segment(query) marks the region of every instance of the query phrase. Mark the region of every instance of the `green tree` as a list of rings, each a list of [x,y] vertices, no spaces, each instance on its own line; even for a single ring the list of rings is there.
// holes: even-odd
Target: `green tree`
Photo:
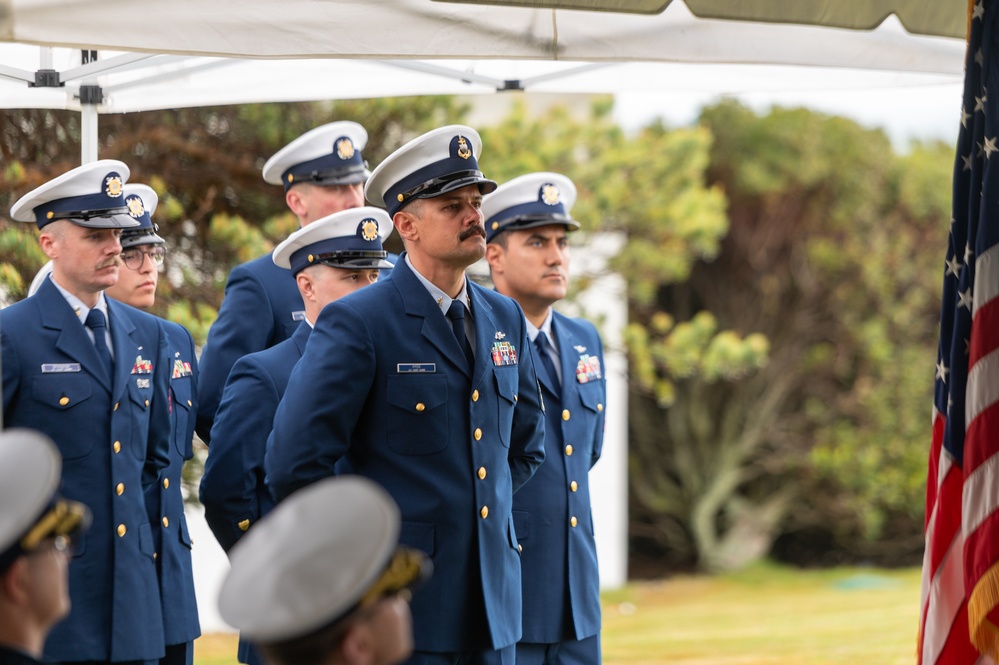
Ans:
[[[664,309],[680,320],[702,309],[712,312],[721,328],[763,334],[769,342],[769,362],[756,373],[730,382],[710,382],[704,373],[678,383],[675,402],[665,414],[638,398],[631,409],[633,445],[677,462],[670,465],[635,464],[631,469],[637,500],[635,529],[671,552],[690,555],[706,568],[728,568],[769,552],[777,536],[824,531],[841,554],[866,555],[903,549],[919,532],[928,419],[912,417],[928,410],[937,304],[937,264],[946,233],[939,216],[949,183],[949,159],[940,161],[941,151],[917,149],[908,157],[896,158],[883,132],[865,129],[850,121],[801,109],[776,109],[761,115],[729,101],[703,110],[701,122],[714,137],[707,180],[727,192],[730,229],[716,261],[696,264],[688,280],[668,286],[659,296]],[[897,517],[890,530],[882,528],[888,516]],[[647,443],[660,436],[659,448]]]

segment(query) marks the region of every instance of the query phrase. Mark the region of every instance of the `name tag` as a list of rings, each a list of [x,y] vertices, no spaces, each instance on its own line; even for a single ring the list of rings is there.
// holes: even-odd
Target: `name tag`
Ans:
[[[145,389],[150,387],[150,379],[137,378],[136,381],[137,388]]]
[[[41,365],[41,372],[46,373],[81,372],[81,366],[77,363],[47,363]]]
[[[436,373],[436,363],[401,363],[397,365],[397,373]]]
[[[300,311],[292,311],[292,317],[293,321],[302,321],[306,319],[306,314],[304,310]]]

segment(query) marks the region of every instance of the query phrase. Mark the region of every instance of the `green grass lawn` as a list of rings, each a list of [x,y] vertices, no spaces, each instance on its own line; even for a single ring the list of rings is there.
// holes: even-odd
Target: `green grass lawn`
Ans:
[[[603,596],[604,614],[603,647],[605,665],[648,665],[664,663],[687,665],[820,665],[868,663],[910,665],[914,660],[919,604],[919,570],[840,569],[824,571],[798,571],[770,566],[761,566],[733,575],[713,577],[679,577],[657,582],[638,582]],[[195,665],[232,665],[235,661],[236,638],[231,635],[207,635],[195,642]]]

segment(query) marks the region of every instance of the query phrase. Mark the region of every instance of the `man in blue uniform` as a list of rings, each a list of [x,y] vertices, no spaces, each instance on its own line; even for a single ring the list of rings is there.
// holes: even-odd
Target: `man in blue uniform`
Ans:
[[[130,172],[124,163],[104,159],[72,170],[22,197],[11,209],[11,218],[39,225],[41,247],[52,261],[52,273],[36,294],[1,311],[4,425],[40,430],[56,442],[63,458],[62,489],[67,498],[87,504],[93,512],[93,527],[77,546],[69,577],[73,607],[68,617],[53,628],[45,645],[45,658],[56,661],[126,662],[156,660],[164,656],[163,622],[155,561],[154,534],[143,494],[167,464],[170,427],[167,345],[157,318],[103,296],[118,280],[121,229],[137,225],[125,205],[123,187]]]
[[[197,433],[206,443],[210,443],[211,428],[229,372],[237,359],[247,354],[269,348],[291,336],[304,318],[303,304],[294,279],[288,272],[274,265],[270,254],[236,267],[230,273],[218,317],[211,327],[201,358]],[[363,205],[362,187],[369,174],[361,153],[367,141],[367,132],[358,123],[341,121],[327,124],[307,132],[278,152],[263,167],[263,179],[270,184],[284,186],[286,203],[303,227],[335,212]]]
[[[201,634],[193,578],[191,549],[192,543],[187,526],[181,489],[183,463],[193,456],[192,446],[197,402],[197,384],[198,368],[193,339],[187,329],[176,323],[160,318],[168,343],[168,365],[171,407],[171,424],[168,467],[161,471],[155,485],[147,489],[147,505],[154,518],[153,527],[157,537],[157,560],[164,625],[166,655],[161,661],[162,665],[190,665],[193,661],[193,641]],[[166,253],[165,241],[159,236],[151,218],[158,203],[156,192],[145,184],[125,184],[125,200],[129,215],[141,225],[123,231],[120,239],[123,249],[121,255],[123,265],[117,283],[105,291],[107,296],[139,309],[147,310],[154,305],[159,273]]]
[[[67,571],[72,555],[72,540],[81,537],[89,524],[90,512],[86,505],[62,499],[57,493],[60,480],[61,460],[54,443],[41,433],[26,429],[14,429],[0,433],[0,534],[0,665],[39,665],[43,656],[44,641],[52,626],[66,615],[70,608]]]
[[[415,663],[513,663],[514,646],[521,633],[520,564],[511,511],[513,493],[529,479],[543,459],[543,416],[525,320],[515,302],[466,280],[464,269],[485,254],[485,232],[480,208],[482,195],[496,186],[477,169],[482,141],[473,129],[455,124],[432,131],[399,148],[374,171],[364,190],[369,201],[385,205],[407,249],[387,279],[328,305],[322,312],[277,411],[266,460],[267,482],[279,500],[308,484],[333,474],[335,463],[344,458],[354,472],[372,478],[387,488],[402,509],[401,542],[432,556],[434,579],[413,595]]]
[[[381,243],[393,230],[392,222],[384,210],[368,207],[343,211],[312,223],[294,233],[273,251],[273,262],[294,275],[305,306],[305,318],[291,338],[271,348],[244,356],[236,362],[226,384],[213,427],[212,442],[200,487],[200,496],[208,523],[223,549],[228,552],[250,527],[272,508],[274,503],[264,482],[264,456],[276,409],[285,390],[294,365],[301,357],[315,322],[325,305],[377,281],[381,268],[391,268]],[[239,662],[255,664],[260,660],[246,642],[240,640]]]
[[[569,255],[566,233],[579,227],[569,214],[577,193],[571,180],[556,173],[534,173],[515,178],[484,198],[483,209],[488,237],[486,255],[496,290],[519,302],[526,317],[546,409],[546,462],[514,498],[513,516],[522,549],[523,605],[523,635],[517,646],[517,665],[594,664],[601,663],[599,582],[587,472],[599,458],[603,440],[606,393],[601,342],[594,325],[582,319],[570,318],[552,310],[552,305],[567,296]]]

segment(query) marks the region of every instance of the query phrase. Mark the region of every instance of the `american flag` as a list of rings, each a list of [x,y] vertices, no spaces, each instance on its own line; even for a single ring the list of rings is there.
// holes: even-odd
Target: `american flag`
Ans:
[[[944,270],[940,339],[936,368],[931,452],[929,461],[919,643],[920,665],[952,665],[999,662],[999,413],[999,176],[999,149],[997,131],[999,112],[999,0],[978,0],[970,9],[963,103],[953,182],[953,214]]]

